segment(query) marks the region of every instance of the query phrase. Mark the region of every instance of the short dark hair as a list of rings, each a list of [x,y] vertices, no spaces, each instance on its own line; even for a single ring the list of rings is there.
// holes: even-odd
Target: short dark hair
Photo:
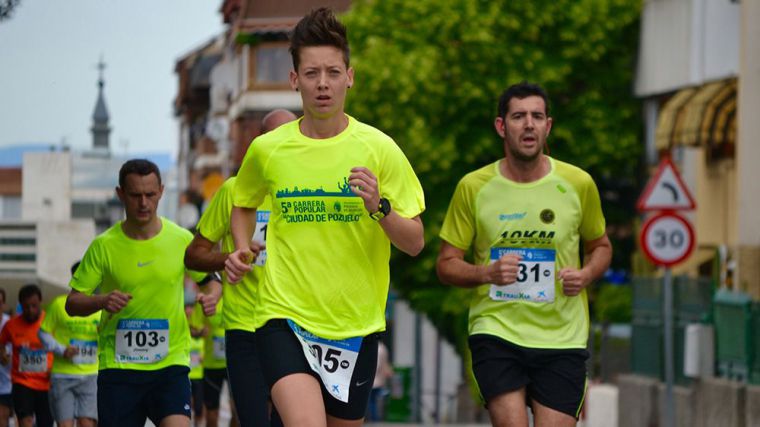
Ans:
[[[2,299],[3,303],[5,303],[7,299],[6,297],[6,293],[4,288],[0,288],[0,295],[2,295]]]
[[[132,174],[137,174],[142,176],[146,176],[152,173],[156,175],[159,185],[161,185],[161,177],[159,169],[157,165],[151,161],[146,159],[130,159],[121,166],[119,173],[119,187],[124,188],[127,175]]]
[[[22,287],[19,291],[18,298],[19,302],[22,302],[35,295],[37,295],[41,301],[42,299],[42,294],[40,289],[37,285],[33,284],[27,284]]]
[[[500,96],[498,106],[498,117],[505,118],[509,107],[509,103],[512,98],[523,99],[532,96],[539,96],[544,100],[545,106],[545,112],[546,116],[549,116],[549,105],[548,96],[544,89],[537,84],[522,81],[507,88]]]
[[[70,270],[71,275],[73,276],[77,270],[81,262],[82,261],[76,261],[75,263],[71,265]]]
[[[334,13],[330,8],[323,7],[312,10],[300,20],[294,29],[291,35],[290,46],[289,50],[292,57],[294,69],[297,73],[300,60],[300,49],[304,47],[325,46],[332,46],[342,51],[346,68],[349,67],[350,52],[346,28],[336,17]]]

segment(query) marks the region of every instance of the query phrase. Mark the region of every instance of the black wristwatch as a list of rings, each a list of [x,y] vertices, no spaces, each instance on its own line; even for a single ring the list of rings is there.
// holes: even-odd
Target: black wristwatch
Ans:
[[[391,209],[391,205],[388,199],[384,198],[380,198],[379,203],[378,210],[373,213],[370,213],[370,216],[373,220],[378,221],[385,217],[390,213]]]

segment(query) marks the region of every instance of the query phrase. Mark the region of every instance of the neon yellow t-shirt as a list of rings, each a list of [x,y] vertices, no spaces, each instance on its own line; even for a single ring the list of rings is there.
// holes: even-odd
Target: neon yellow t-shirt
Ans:
[[[263,279],[259,287],[258,304],[254,315],[256,326],[260,326],[270,319],[289,318],[311,333],[330,339],[342,339],[365,335],[385,329],[384,313],[389,284],[390,241],[379,224],[370,218],[361,198],[354,194],[347,183],[352,167],[365,166],[377,176],[381,195],[389,199],[394,211],[409,219],[424,211],[424,195],[418,179],[404,154],[391,138],[376,129],[348,117],[348,127],[333,138],[315,139],[304,136],[299,129],[300,121],[291,122],[257,138],[250,146],[236,180],[234,191],[234,205],[252,208],[260,206],[267,194],[271,197],[272,206],[267,243],[268,255]]]
[[[61,345],[66,346],[72,345],[78,348],[79,353],[70,360],[62,356],[55,355],[51,374],[79,375],[92,375],[98,373],[98,349],[97,345],[98,337],[98,329],[101,313],[97,312],[85,317],[73,317],[68,315],[65,310],[66,295],[61,295],[52,300],[46,311],[46,315],[41,325],[41,329],[53,336]]]
[[[229,284],[224,276],[223,297],[226,302],[222,316],[224,328],[228,330],[241,330],[255,332],[253,314],[256,304],[256,295],[258,284],[263,274],[263,263],[267,257],[266,250],[260,254],[251,271],[237,284]],[[235,251],[234,242],[230,233],[230,215],[232,207],[232,194],[236,178],[232,177],[226,180],[224,184],[219,188],[204,212],[198,224],[198,231],[205,238],[213,242],[222,241],[222,251],[227,252]],[[253,239],[265,243],[268,229],[268,222],[271,206],[268,196],[257,211],[257,226]]]
[[[575,166],[550,158],[551,172],[536,182],[518,183],[504,178],[499,171],[498,161],[466,175],[457,186],[439,236],[452,245],[465,251],[472,247],[475,265],[486,265],[505,251],[519,250],[523,258],[518,280],[536,287],[542,284],[549,295],[553,292],[553,301],[509,290],[512,285],[501,287],[486,285],[475,288],[469,315],[469,333],[494,335],[521,346],[535,348],[585,348],[588,335],[589,320],[586,290],[576,297],[566,297],[556,274],[564,267],[580,268],[579,242],[601,238],[605,231],[605,222],[596,185],[588,174]]]
[[[187,320],[184,311],[184,251],[192,239],[192,233],[162,217],[162,229],[157,235],[147,240],[137,240],[127,237],[122,230],[120,222],[108,229],[91,243],[70,283],[72,288],[85,294],[91,294],[98,286],[103,294],[116,290],[130,294],[132,298],[124,309],[114,314],[102,311],[99,341],[99,369],[112,369],[156,370],[172,365],[189,366],[189,345],[190,337]],[[196,282],[205,276],[200,273],[187,271]]]
[[[194,307],[189,324],[198,329],[207,328],[208,332],[202,339],[204,348],[203,369],[222,369],[226,368],[225,340],[225,330],[223,325],[224,305],[224,298],[219,300],[216,309],[216,314],[212,316],[205,316],[201,305],[197,303]]]
[[[188,376],[190,380],[199,380],[203,379],[204,373],[203,361],[204,359],[204,343],[202,338],[198,337],[191,337],[190,342],[190,370]]]

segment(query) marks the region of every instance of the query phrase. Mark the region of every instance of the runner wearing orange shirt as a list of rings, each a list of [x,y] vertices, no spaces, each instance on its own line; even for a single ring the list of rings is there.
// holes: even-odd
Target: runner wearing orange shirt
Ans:
[[[45,314],[41,307],[42,297],[40,288],[32,283],[21,288],[19,292],[19,299],[22,309],[22,313],[7,322],[0,333],[0,360],[3,364],[7,363],[8,356],[5,350],[5,343],[12,343],[12,365],[11,374],[13,403],[19,426],[28,427],[35,425],[39,427],[53,426],[53,422],[48,400],[48,391],[50,386],[49,375],[52,366],[53,358],[51,354],[45,350],[37,335]]]

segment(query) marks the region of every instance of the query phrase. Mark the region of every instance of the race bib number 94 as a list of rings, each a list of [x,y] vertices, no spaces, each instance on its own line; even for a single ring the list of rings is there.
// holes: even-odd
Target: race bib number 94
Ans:
[[[312,370],[319,375],[325,387],[332,396],[343,402],[348,402],[350,382],[354,369],[363,338],[355,337],[342,340],[330,340],[319,337],[303,329],[292,321],[288,320],[289,325],[301,343],[304,354]]]
[[[117,325],[115,339],[116,353],[115,351],[116,361],[122,363],[141,363],[145,364],[154,363],[164,359],[168,355],[169,341],[169,324],[167,319],[120,319]]]
[[[78,352],[72,359],[72,364],[92,364],[97,363],[97,354],[98,346],[97,341],[91,341],[71,339],[70,341],[70,345],[77,348]]]
[[[525,301],[546,303],[555,301],[555,263],[556,251],[552,249],[536,249],[491,247],[490,262],[494,262],[507,254],[517,254],[522,258],[518,265],[518,274],[515,283],[503,286],[491,285],[489,295],[491,299],[501,301]]]

